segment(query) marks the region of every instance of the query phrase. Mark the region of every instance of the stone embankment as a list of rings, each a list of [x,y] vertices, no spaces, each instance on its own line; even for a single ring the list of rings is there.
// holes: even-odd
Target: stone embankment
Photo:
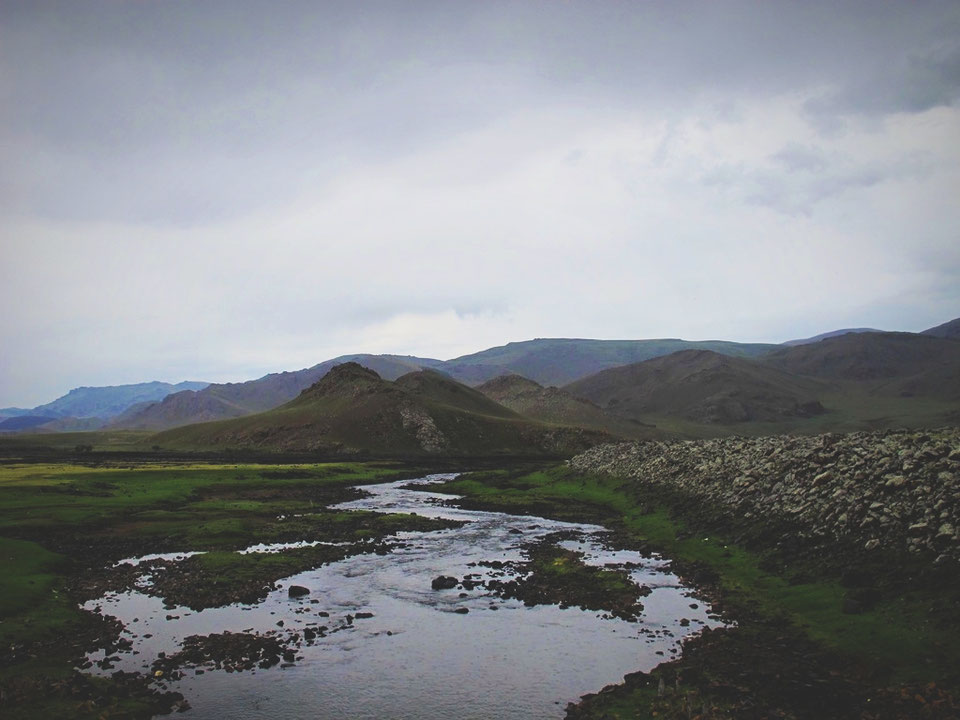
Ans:
[[[883,548],[926,555],[940,563],[960,560],[960,427],[936,430],[865,432],[811,436],[738,437],[697,441],[651,441],[598,446],[571,459],[570,466],[582,471],[608,474],[671,489],[743,518],[770,522],[786,521],[801,534],[853,541],[867,551]]]

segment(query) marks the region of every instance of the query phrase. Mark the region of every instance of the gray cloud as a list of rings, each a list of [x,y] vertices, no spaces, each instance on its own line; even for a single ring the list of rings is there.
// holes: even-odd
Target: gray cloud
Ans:
[[[749,203],[767,207],[789,215],[811,215],[819,203],[840,198],[847,192],[870,188],[882,183],[924,178],[934,172],[938,162],[928,153],[911,153],[885,160],[860,161],[813,146],[806,146],[790,143],[754,167],[721,165],[706,172],[703,177],[704,185],[720,187],[737,194]]]
[[[7,0],[0,9],[0,319],[0,403],[37,404],[73,385],[148,379],[235,379],[311,364],[341,352],[368,351],[452,355],[511,340],[550,335],[727,337],[737,339],[785,339],[844,325],[942,322],[959,308],[956,196],[960,193],[960,110],[957,106],[960,8],[955,2],[678,2],[674,3],[518,2],[56,2]],[[822,272],[824,267],[850,268],[844,277]]]
[[[827,128],[847,116],[881,116],[897,113],[919,113],[940,106],[955,105],[960,98],[960,24],[955,17],[947,26],[952,34],[952,43],[945,42],[933,50],[919,47],[918,54],[910,53],[885,59],[871,72],[851,80],[847,85],[810,99],[804,107],[815,123]]]
[[[487,124],[504,113],[559,102],[646,108],[677,114],[699,93],[735,100],[758,94],[818,91],[805,105],[810,118],[822,127],[849,113],[916,112],[957,100],[958,10],[952,2],[912,6],[847,3],[675,3],[660,5],[505,3],[123,3],[29,3],[4,4],[0,45],[3,49],[5,152],[0,178],[5,208],[56,217],[189,224],[225,217],[329,180],[353,163],[403,154]]]

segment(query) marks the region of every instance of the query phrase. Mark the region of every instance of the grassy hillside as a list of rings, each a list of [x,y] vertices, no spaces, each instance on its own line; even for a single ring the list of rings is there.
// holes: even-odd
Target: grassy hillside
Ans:
[[[426,367],[431,367],[441,361],[404,356],[380,355],[351,355],[330,360],[302,370],[269,374],[256,380],[239,383],[213,384],[201,391],[178,393],[167,397],[162,401],[139,409],[117,420],[112,427],[135,430],[160,430],[194,423],[239,417],[275,408],[292,399],[322,377],[336,365],[350,361],[368,367],[387,379],[394,379],[406,373]]]
[[[827,388],[824,384],[791,376],[784,372],[747,360],[729,357],[705,350],[685,350],[671,355],[604,371],[571,384],[566,389],[573,395],[584,398],[619,416],[639,420],[651,415],[665,415],[699,423],[718,423],[769,422],[789,418],[814,416],[824,411],[816,397]]]
[[[651,426],[619,417],[605,411],[590,401],[575,397],[566,391],[555,387],[546,388],[533,381],[515,374],[497,376],[476,388],[494,401],[526,417],[546,423],[576,426],[602,431],[625,438],[648,438],[659,437],[665,434]]]
[[[832,338],[815,343],[776,350],[765,356],[762,361],[771,367],[791,373],[831,381],[851,381],[864,383],[881,392],[896,392],[894,380],[905,381],[912,379],[920,383],[924,376],[933,373],[945,378],[960,368],[960,342],[936,337],[911,333],[859,333]],[[948,387],[936,387],[931,385],[928,390],[943,397],[960,397],[960,382]]]
[[[879,333],[863,332],[830,337],[818,342],[781,348],[756,358],[731,358],[708,353],[685,352],[599,373],[565,387],[573,394],[590,400],[610,412],[657,426],[662,431],[692,438],[738,435],[839,432],[902,427],[935,427],[960,424],[960,341],[909,333]]]
[[[356,363],[346,363],[336,367],[292,401],[274,410],[232,420],[199,424],[169,430],[154,436],[153,442],[165,448],[192,449],[258,448],[262,450],[358,453],[381,456],[566,454],[611,437],[603,433],[553,427],[527,420],[469,388],[431,371],[414,373],[390,382]]]
[[[630,340],[550,339],[537,339],[529,341],[511,343],[445,362],[441,369],[457,379],[469,383],[478,384],[502,374],[514,373],[533,380],[543,385],[561,386],[608,368],[634,363],[686,349],[703,349],[738,357],[753,357],[768,352],[778,346],[763,344],[749,344],[721,341],[689,341],[674,339]]]

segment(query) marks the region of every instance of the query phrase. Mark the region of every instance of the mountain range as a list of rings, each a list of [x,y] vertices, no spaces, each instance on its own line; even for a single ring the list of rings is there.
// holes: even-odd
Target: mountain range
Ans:
[[[242,383],[150,383],[112,388],[78,388],[57,401],[0,421],[9,431],[46,432],[98,428],[162,432],[156,442],[165,447],[265,447],[373,452],[381,446],[406,455],[427,452],[421,441],[426,437],[432,451],[504,453],[516,448],[501,433],[504,427],[523,428],[524,446],[538,453],[601,438],[696,437],[734,433],[805,432],[913,425],[944,425],[960,421],[960,323],[958,319],[920,333],[890,333],[861,328],[836,331],[781,345],[732,343],[726,341],[542,339],[513,343],[447,361],[410,356],[361,354],[342,356],[299,371],[276,373]],[[355,402],[345,405],[331,384],[336,380]],[[430,421],[448,442],[430,445]],[[471,440],[457,428],[472,428],[487,440]],[[83,408],[101,413],[76,420]],[[361,406],[373,414],[364,418]]]
[[[91,429],[99,424],[90,419],[105,421],[138,406],[143,407],[161,400],[170,394],[203,390],[210,383],[187,381],[175,384],[155,381],[142,383],[100,387],[79,387],[71,390],[65,395],[51,402],[29,409],[12,407],[0,409],[0,430],[12,430],[38,426],[52,423],[55,429]],[[71,419],[84,419],[88,422],[70,422]]]
[[[353,361],[335,366],[292,401],[268,411],[234,419],[190,425],[157,433],[151,440],[164,448],[218,450],[237,448],[373,455],[396,457],[429,454],[462,455],[545,455],[568,454],[613,438],[606,433],[570,427],[552,426],[526,418],[443,374],[430,370],[411,371],[392,382]]]
[[[292,399],[338,364],[355,362],[376,372],[386,380],[393,380],[413,370],[430,369],[439,371],[467,385],[479,384],[503,374],[513,373],[545,385],[564,384],[604,369],[664,355],[683,349],[708,349],[744,357],[758,356],[779,346],[718,341],[693,342],[676,339],[620,341],[564,339],[538,339],[509,344],[447,361],[408,356],[359,354],[342,356],[302,370],[273,374],[243,383],[213,384],[198,392],[173,394],[152,405],[136,409],[116,419],[110,426],[118,429],[159,430],[189,423],[236,417],[276,407]]]

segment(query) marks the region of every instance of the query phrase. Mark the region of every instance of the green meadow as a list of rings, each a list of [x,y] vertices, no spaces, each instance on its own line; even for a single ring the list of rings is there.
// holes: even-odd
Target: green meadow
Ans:
[[[173,463],[87,465],[67,463],[13,463],[0,466],[0,646],[8,650],[0,668],[3,717],[148,717],[159,709],[154,699],[108,680],[75,673],[85,651],[95,648],[113,633],[100,618],[80,610],[83,581],[122,558],[148,553],[202,550],[210,553],[192,558],[192,578],[218,587],[217,601],[228,602],[273,581],[338,558],[323,546],[264,556],[235,552],[252,544],[306,540],[363,542],[405,529],[428,529],[432,521],[413,516],[327,510],[326,505],[355,497],[351,486],[414,476],[417,471],[385,463],[333,463],[284,465]]]

